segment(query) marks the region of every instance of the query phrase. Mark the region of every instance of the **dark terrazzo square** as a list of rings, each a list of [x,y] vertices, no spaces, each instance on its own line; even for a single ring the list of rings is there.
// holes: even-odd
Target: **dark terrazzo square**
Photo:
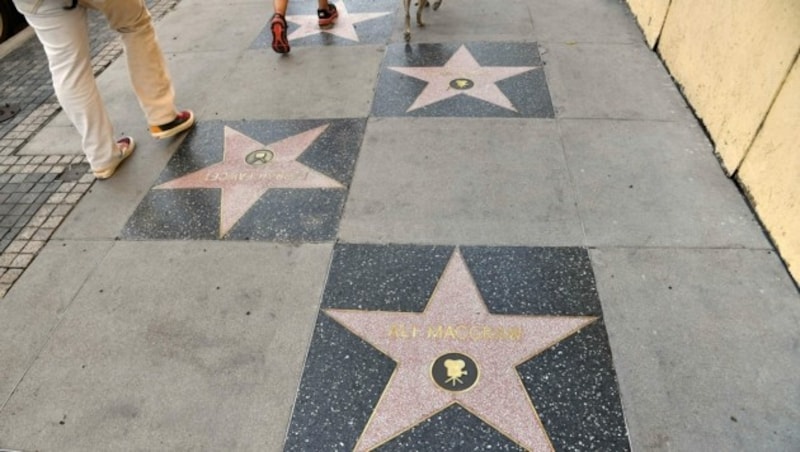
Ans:
[[[327,129],[298,157],[296,161],[339,182],[346,188],[269,188],[221,238],[220,231],[222,190],[218,188],[150,189],[123,229],[121,236],[127,239],[210,239],[257,240],[287,242],[316,242],[334,240],[365,127],[364,119],[337,119],[332,120],[253,121],[224,122],[218,121],[200,123],[191,131],[152,187],[154,187],[213,165],[223,160],[224,127],[228,127],[262,144],[267,145],[327,124]]]
[[[334,0],[333,4],[337,5],[340,15],[338,22],[331,28],[323,30],[315,27],[320,32],[301,37],[292,36],[300,28],[298,24],[288,21],[287,35],[291,47],[316,46],[347,46],[385,44],[390,40],[394,28],[395,16],[399,3],[395,0],[350,0],[344,1],[347,14],[352,16],[356,22],[352,24],[357,39],[336,34],[335,32],[344,32],[344,27],[350,26],[344,18],[345,12],[342,7],[343,0]],[[318,2],[306,0],[293,0],[289,3],[286,15],[290,16],[311,15],[316,17]],[[251,45],[250,49],[258,49],[271,48],[272,38],[270,25],[268,20],[264,27]],[[367,13],[389,13],[382,16],[359,21],[358,15]]]
[[[372,109],[373,116],[460,117],[554,118],[554,111],[537,43],[491,42],[474,42],[470,43],[442,43],[398,44],[389,45],[381,68]],[[495,82],[498,88],[514,107],[515,111],[467,94],[469,90],[420,108],[408,110],[429,83],[425,81],[388,68],[393,67],[418,67],[433,68],[445,66],[458,50],[463,45],[481,67],[537,67],[532,70]]]
[[[460,247],[461,254],[489,311],[494,314],[554,316],[597,316],[598,320],[515,368],[556,451],[598,450],[603,451],[629,451],[630,446],[600,303],[587,250],[579,248]],[[309,351],[284,449],[288,451],[322,450],[348,451],[354,448],[396,367],[393,360],[320,311]],[[333,308],[367,311],[423,312],[454,250],[452,246],[336,244],[321,306],[322,310]],[[380,446],[377,450],[508,451],[523,450],[521,446],[460,405],[454,404],[441,410]]]

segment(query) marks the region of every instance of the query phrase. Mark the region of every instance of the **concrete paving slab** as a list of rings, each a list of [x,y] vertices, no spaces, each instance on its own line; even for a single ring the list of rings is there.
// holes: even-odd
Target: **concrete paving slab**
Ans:
[[[698,126],[666,122],[566,120],[560,123],[567,159],[577,192],[579,210],[585,226],[587,246],[636,246],[725,247],[770,248],[757,220],[733,182],[724,175],[706,138]]]
[[[696,120],[659,59],[645,45],[607,44],[543,44],[541,51],[557,117],[567,118],[649,119],[675,121],[681,121],[686,124],[695,124]]]
[[[533,21],[534,35],[537,41],[557,43],[643,43],[642,35],[629,8],[624,1],[614,0],[570,0],[546,1],[528,0],[524,2],[528,7]]]
[[[65,113],[61,110],[59,105],[59,110],[47,123],[46,128],[56,126],[72,126],[72,124],[69,120]]]
[[[126,222],[172,155],[186,137],[186,135],[164,140],[156,140],[146,137],[138,141],[136,151],[119,168],[112,179],[95,182],[54,233],[53,237],[57,239],[116,239]]]
[[[176,93],[176,103],[178,109],[192,109],[200,121],[206,118],[213,119],[218,105],[208,101],[212,93],[227,92],[227,79],[235,70],[240,57],[240,53],[231,51],[211,52],[196,51],[183,53],[165,53],[167,63]],[[146,130],[146,122],[128,83],[120,79],[115,85],[117,89],[124,90],[119,94],[126,96],[114,101],[115,105],[130,112],[141,121]],[[112,117],[123,117],[122,112],[116,113],[114,109],[109,108],[109,112]],[[249,86],[247,85],[232,85],[236,86]]]
[[[0,437],[5,447],[32,450],[86,451],[103,447],[112,450],[280,450],[319,303],[332,245],[284,246],[247,243],[180,242],[117,243],[87,282],[44,350],[0,415]],[[303,284],[285,284],[302,274]]]
[[[800,387],[796,384],[800,369],[800,343],[796,333],[800,318],[800,296],[776,254],[761,250],[685,250],[600,249],[590,252],[619,379],[633,450],[661,451],[674,450],[795,450],[800,441]]]
[[[112,245],[100,242],[72,242],[50,241],[0,302],[0,317],[3,325],[0,330],[0,412],[30,367],[34,362],[65,314],[88,277],[94,272]],[[0,447],[10,445],[5,443],[5,435],[0,434]]]
[[[287,56],[278,55],[270,49],[249,50],[243,53],[233,72],[225,79],[224,83],[205,93],[202,104],[207,106],[207,118],[212,119],[231,120],[254,119],[299,119],[368,117],[380,63],[385,51],[384,46],[365,46],[354,52],[352,48],[326,47],[309,47],[296,49]],[[233,87],[229,89],[219,89],[220,86]]]
[[[510,244],[571,245],[584,242],[555,121],[550,120],[472,119],[370,119],[340,228],[340,238],[349,242],[475,244]]]
[[[57,125],[51,122],[31,138],[17,153],[19,155],[83,155],[80,136],[77,131],[71,124]]]
[[[157,31],[163,51],[168,54],[192,52],[229,52],[237,55],[251,44],[254,38],[268,21],[272,13],[271,5],[262,2],[214,3],[199,1],[181,1],[177,7],[178,12],[182,10],[191,11],[192,27],[186,27],[186,16],[179,14],[169,14],[157,23]]]

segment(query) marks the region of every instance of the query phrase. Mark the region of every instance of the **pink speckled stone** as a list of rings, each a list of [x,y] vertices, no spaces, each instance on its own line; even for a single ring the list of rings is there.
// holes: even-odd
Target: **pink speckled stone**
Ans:
[[[220,188],[222,192],[220,211],[220,237],[225,235],[266,191],[272,188],[344,188],[339,182],[302,164],[295,160],[327,129],[324,125],[286,138],[266,146],[227,126],[224,130],[224,152],[223,161],[159,185],[153,188],[161,189]],[[262,165],[249,165],[245,159],[249,153],[266,149],[273,153],[273,159]]]
[[[461,46],[445,65],[441,67],[389,67],[389,69],[428,82],[427,85],[407,111],[418,109],[442,100],[462,94],[474,97],[513,111],[517,111],[509,100],[497,86],[496,82],[536,69],[535,66],[526,67],[522,66],[514,67],[481,66],[475,59],[465,46]],[[450,85],[451,81],[460,78],[467,79],[474,83],[473,87],[467,90],[461,90],[453,89]]]
[[[344,1],[335,2],[338,13],[338,18],[334,27],[326,28],[320,28],[318,14],[302,15],[286,15],[287,22],[293,23],[299,26],[289,34],[288,40],[292,41],[319,34],[327,34],[337,36],[341,38],[356,42],[360,41],[358,36],[356,24],[389,15],[393,12],[391,11],[363,13],[350,13]]]
[[[355,448],[359,451],[372,450],[452,404],[457,403],[526,449],[538,451],[553,450],[552,444],[516,371],[515,367],[595,321],[597,317],[572,317],[497,315],[490,314],[458,249],[453,254],[423,313],[406,313],[328,309],[325,313],[397,362],[397,366]],[[479,369],[479,379],[473,386],[463,392],[452,392],[440,388],[431,378],[431,365],[439,357],[448,353],[461,353],[474,359]]]

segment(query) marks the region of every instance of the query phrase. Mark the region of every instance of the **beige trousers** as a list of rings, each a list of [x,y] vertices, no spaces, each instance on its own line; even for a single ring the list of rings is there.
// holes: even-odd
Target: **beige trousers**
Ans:
[[[120,33],[126,57],[131,83],[149,125],[160,125],[172,121],[177,113],[174,101],[174,91],[162,52],[158,43],[150,14],[143,0],[81,0],[77,8],[70,10],[63,9],[63,2],[45,0],[35,13],[26,14],[26,18],[42,44],[48,59],[55,92],[63,109],[82,137],[82,148],[92,168],[96,170],[103,169],[114,163],[117,155],[114,131],[96,84],[91,65],[87,17],[87,8],[97,9],[105,15],[111,28]]]

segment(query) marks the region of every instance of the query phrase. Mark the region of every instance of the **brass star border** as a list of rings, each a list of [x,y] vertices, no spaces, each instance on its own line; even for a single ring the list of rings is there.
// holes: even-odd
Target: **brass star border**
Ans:
[[[284,450],[571,450],[577,448],[624,451],[630,448],[600,304],[587,251],[578,248],[477,247],[337,244]],[[481,374],[460,393],[437,388],[428,370],[438,356],[451,359],[451,378],[465,376],[462,369],[477,369]],[[494,359],[506,345],[514,347],[538,342],[540,350],[518,351],[501,360]],[[497,368],[495,362],[516,362],[512,369]],[[491,392],[489,399],[481,391]]]
[[[365,126],[366,119],[201,122],[186,138],[134,212],[123,229],[122,239],[194,239],[255,240],[294,242],[310,242],[329,241],[335,238]]]

